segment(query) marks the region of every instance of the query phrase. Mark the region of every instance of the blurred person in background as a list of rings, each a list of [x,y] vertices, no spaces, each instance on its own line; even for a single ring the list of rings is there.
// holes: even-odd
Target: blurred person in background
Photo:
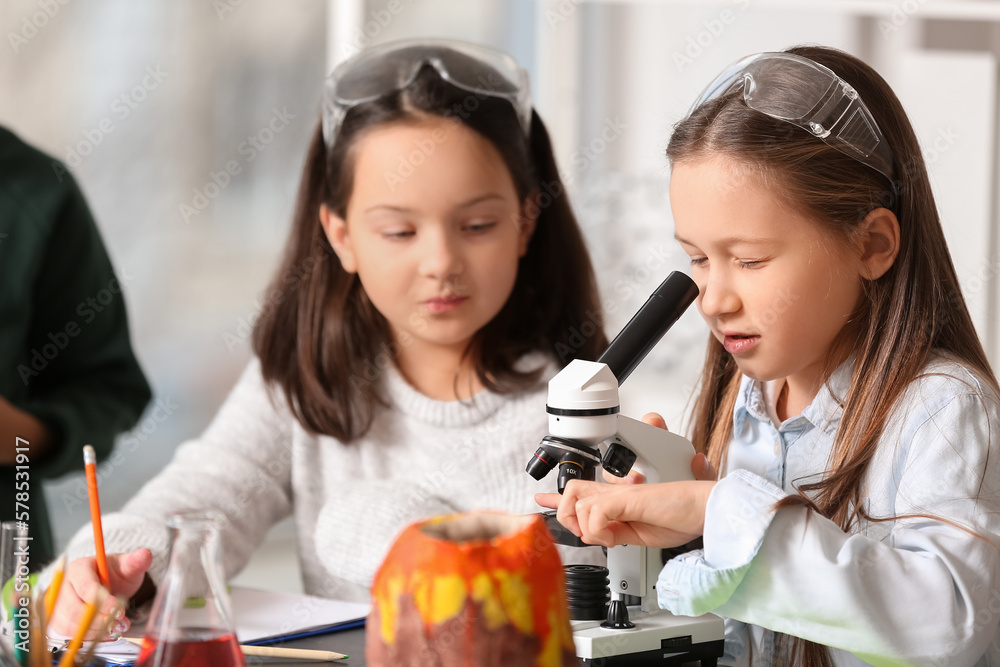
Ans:
[[[31,567],[36,567],[50,559],[55,550],[41,481],[83,469],[82,446],[92,444],[100,460],[110,454],[117,434],[134,426],[151,397],[150,388],[131,347],[121,280],[115,275],[95,222],[79,187],[62,163],[27,145],[9,130],[0,126],[0,490],[0,520],[25,520],[29,527]]]

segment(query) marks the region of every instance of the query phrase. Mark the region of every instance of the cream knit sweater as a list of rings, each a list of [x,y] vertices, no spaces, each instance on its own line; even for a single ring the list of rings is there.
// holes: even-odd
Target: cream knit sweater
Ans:
[[[505,396],[485,391],[466,402],[442,402],[425,397],[408,384],[393,367],[384,371],[382,382],[390,407],[380,412],[365,437],[346,445],[333,438],[308,435],[290,413],[278,391],[270,397],[256,359],[250,363],[207,430],[199,438],[182,444],[167,467],[146,485],[120,511],[102,518],[106,553],[120,553],[147,546],[155,555],[149,576],[158,584],[164,575],[170,543],[165,521],[173,512],[214,508],[226,517],[221,541],[226,579],[240,571],[275,523],[294,513],[304,590],[312,595],[365,602],[375,572],[395,535],[409,522],[430,515],[485,507],[519,514],[540,511],[533,501],[534,492],[555,490],[555,471],[538,483],[525,472],[525,466],[548,427],[545,409],[546,383],[556,369],[539,356],[524,361],[547,369],[540,384],[526,391]],[[66,550],[69,560],[95,553],[89,524],[76,533]],[[603,562],[600,549],[561,549],[565,562]]]

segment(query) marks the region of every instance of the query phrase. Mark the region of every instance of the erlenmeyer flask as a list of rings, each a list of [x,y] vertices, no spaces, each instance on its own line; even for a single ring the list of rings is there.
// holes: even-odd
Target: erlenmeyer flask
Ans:
[[[168,522],[172,535],[172,544],[167,572],[157,592],[148,622],[137,667],[244,667],[245,663],[236,638],[221,562],[220,537],[221,515],[210,512],[176,514]]]

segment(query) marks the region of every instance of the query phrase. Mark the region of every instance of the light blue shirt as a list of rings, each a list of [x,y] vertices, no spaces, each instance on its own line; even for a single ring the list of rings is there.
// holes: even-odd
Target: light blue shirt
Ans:
[[[817,480],[827,465],[842,410],[841,401],[850,386],[852,362],[841,365],[803,413],[774,427],[761,383],[744,377],[734,411],[733,434],[723,477],[713,490],[706,508],[704,548],[670,560],[662,570],[657,585],[660,606],[678,614],[693,615],[714,612],[726,618],[726,653],[721,665],[745,665],[772,664],[776,631],[828,645],[835,665],[1000,665],[1000,534],[1000,399],[962,365],[938,356],[904,394],[887,423],[864,482],[865,510],[875,519],[925,513],[937,518],[905,518],[879,522],[861,520],[847,534],[830,520],[801,508],[772,509],[775,501],[796,492],[796,485]],[[946,522],[969,528],[977,537]]]

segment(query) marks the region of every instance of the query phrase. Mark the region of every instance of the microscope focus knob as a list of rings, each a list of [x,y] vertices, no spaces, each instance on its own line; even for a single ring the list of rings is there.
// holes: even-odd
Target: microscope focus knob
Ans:
[[[637,627],[629,619],[628,611],[626,606],[621,600],[615,599],[610,602],[608,609],[607,620],[601,624],[601,627],[608,629],[631,629]]]
[[[637,457],[636,453],[621,443],[615,442],[608,446],[602,461],[602,467],[612,474],[618,477],[625,477],[629,472]]]

